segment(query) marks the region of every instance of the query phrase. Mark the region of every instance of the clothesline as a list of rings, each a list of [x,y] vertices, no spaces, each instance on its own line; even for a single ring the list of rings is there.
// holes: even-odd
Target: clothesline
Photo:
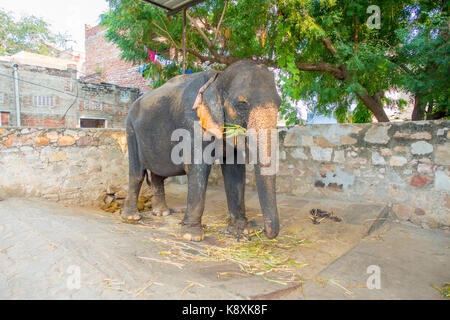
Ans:
[[[147,52],[147,57],[146,64],[139,66],[139,72],[143,73],[147,68],[150,62],[156,64],[154,63],[158,63],[161,65],[166,66],[175,64],[175,62],[171,60],[165,58],[160,55],[157,54],[153,51],[144,46],[144,47]],[[186,70],[186,74],[191,74],[195,72],[192,70]],[[182,73],[182,71],[179,72]]]
[[[159,55],[158,55],[153,51],[144,46],[144,47],[147,52],[147,58],[146,63],[149,63],[150,61],[153,63],[157,62],[165,66],[169,65],[174,64],[174,62],[163,57]]]

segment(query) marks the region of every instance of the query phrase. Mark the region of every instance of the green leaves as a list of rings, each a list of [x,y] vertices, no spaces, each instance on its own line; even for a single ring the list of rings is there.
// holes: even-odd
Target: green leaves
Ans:
[[[65,42],[69,37],[69,35],[63,34],[56,34],[50,31],[50,24],[42,19],[32,15],[30,16],[25,16],[15,20],[11,12],[7,12],[0,9],[0,54],[4,54],[11,55],[24,50],[28,50],[37,53],[47,55],[55,55],[59,53],[43,44],[43,43],[53,46],[64,46]]]
[[[200,26],[201,32],[191,24],[187,26],[187,62],[189,70],[201,66],[197,62],[213,62],[212,67],[218,69],[225,68],[224,61],[216,57],[236,58],[227,61],[246,58],[264,61],[271,66],[277,65],[282,71],[279,84],[283,101],[280,111],[289,124],[299,123],[298,113],[294,106],[297,101],[303,100],[313,111],[329,115],[335,114],[340,121],[371,121],[372,111],[378,108],[377,116],[383,115],[383,105],[374,95],[394,88],[420,94],[434,115],[442,114],[448,104],[449,61],[448,20],[447,10],[439,7],[442,2],[435,0],[379,0],[375,1],[359,0],[251,0],[229,1],[219,31],[217,27],[225,4],[225,0],[208,0],[189,9],[188,13]],[[102,16],[102,24],[107,27],[107,37],[121,48],[123,59],[141,64],[148,57],[143,46],[175,61],[181,61],[182,16],[178,14],[168,19],[164,11],[139,0],[109,0],[113,5],[111,11]],[[371,14],[366,12],[370,4],[378,5],[381,13],[381,29],[370,29],[366,24]],[[148,74],[160,85],[176,74],[176,70],[151,69]],[[356,97],[365,95],[364,103]],[[356,104],[357,108],[352,113],[351,106]]]

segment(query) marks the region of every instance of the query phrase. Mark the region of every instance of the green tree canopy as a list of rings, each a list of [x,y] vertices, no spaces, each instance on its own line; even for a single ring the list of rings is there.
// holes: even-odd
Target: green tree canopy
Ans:
[[[209,0],[188,10],[187,46],[188,64],[192,69],[194,62],[210,62],[222,67],[242,58],[257,60],[282,70],[280,83],[284,102],[281,111],[292,124],[297,120],[289,101],[306,100],[311,107],[323,114],[334,114],[341,121],[367,122],[373,114],[379,121],[389,121],[383,107],[386,102],[384,92],[392,88],[408,90],[414,94],[427,82],[428,92],[422,104],[439,104],[439,110],[447,108],[448,90],[443,90],[436,97],[428,91],[435,91],[448,83],[448,59],[441,57],[449,52],[444,26],[448,26],[448,14],[443,1],[385,0],[372,1],[360,0],[244,0],[235,1]],[[102,16],[102,24],[107,27],[107,37],[118,45],[122,51],[124,59],[135,62],[144,62],[147,56],[145,47],[164,55],[169,53],[170,48],[175,51],[176,61],[182,50],[182,14],[168,17],[164,11],[138,0],[110,0],[111,11]],[[428,82],[426,72],[433,72],[435,79],[442,86],[438,87]],[[437,56],[425,61],[419,58],[425,51]],[[420,44],[427,37],[431,39],[428,49],[422,48]],[[439,12],[440,22],[431,22],[437,19],[435,12]],[[356,102],[357,108],[350,112],[350,106]],[[412,84],[420,78],[423,84]],[[410,45],[417,50],[407,50]],[[416,30],[423,30],[414,37]],[[437,32],[435,23],[441,26]]]
[[[24,16],[18,19],[14,18],[13,13],[5,11],[0,8],[0,54],[7,55],[11,55],[21,51],[26,50],[46,55],[57,55],[57,51],[45,45],[57,46],[64,47],[65,43],[69,36],[65,34],[51,32],[50,28],[51,26],[44,20],[33,15],[28,16]]]

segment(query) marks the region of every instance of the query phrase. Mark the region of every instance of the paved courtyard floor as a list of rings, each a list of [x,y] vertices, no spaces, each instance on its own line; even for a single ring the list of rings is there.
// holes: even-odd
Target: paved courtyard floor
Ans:
[[[225,196],[222,188],[209,188],[204,221],[207,237],[203,243],[184,242],[178,235],[181,212],[162,218],[147,216],[141,224],[131,225],[121,223],[119,217],[97,209],[70,207],[38,199],[7,198],[0,202],[0,299],[442,299],[441,293],[432,286],[440,287],[450,280],[450,234],[439,231],[426,230],[390,221],[386,206],[361,203],[353,203],[279,195],[278,200],[282,231],[276,241],[269,241],[260,233],[250,241],[244,239],[239,242],[225,232],[227,215]],[[169,183],[167,193],[169,206],[178,209],[185,206],[186,186]],[[256,193],[249,191],[246,195],[247,216],[261,226],[262,219]],[[343,220],[339,222],[326,218],[318,224],[312,224],[310,210],[314,208],[330,211]],[[371,289],[366,286],[368,282],[376,287]]]

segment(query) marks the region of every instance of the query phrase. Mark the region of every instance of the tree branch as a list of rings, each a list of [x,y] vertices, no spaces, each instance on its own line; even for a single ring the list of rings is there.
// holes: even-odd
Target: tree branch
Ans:
[[[227,65],[239,60],[238,58],[227,56],[222,55],[218,54],[214,47],[214,45],[200,27],[194,19],[187,13],[186,14],[186,15],[189,20],[194,26],[200,35],[205,41],[209,50],[213,57],[204,56],[192,50],[188,50],[186,51],[194,55],[204,62],[208,61],[212,62],[216,62],[222,64],[227,64]]]
[[[323,40],[322,38],[322,42],[329,52],[330,52],[333,57],[335,56],[337,52],[333,45],[332,41],[330,39],[324,38]]]
[[[210,48],[211,50],[212,44],[210,40],[203,31],[194,19],[186,12],[186,15],[188,19],[194,26],[196,28],[198,32],[201,36],[206,42],[209,49]]]
[[[214,46],[217,40],[218,35],[220,32],[221,23],[222,23],[224,17],[228,4],[228,0],[225,0],[225,3],[223,11],[216,29],[215,35],[212,44]]]

